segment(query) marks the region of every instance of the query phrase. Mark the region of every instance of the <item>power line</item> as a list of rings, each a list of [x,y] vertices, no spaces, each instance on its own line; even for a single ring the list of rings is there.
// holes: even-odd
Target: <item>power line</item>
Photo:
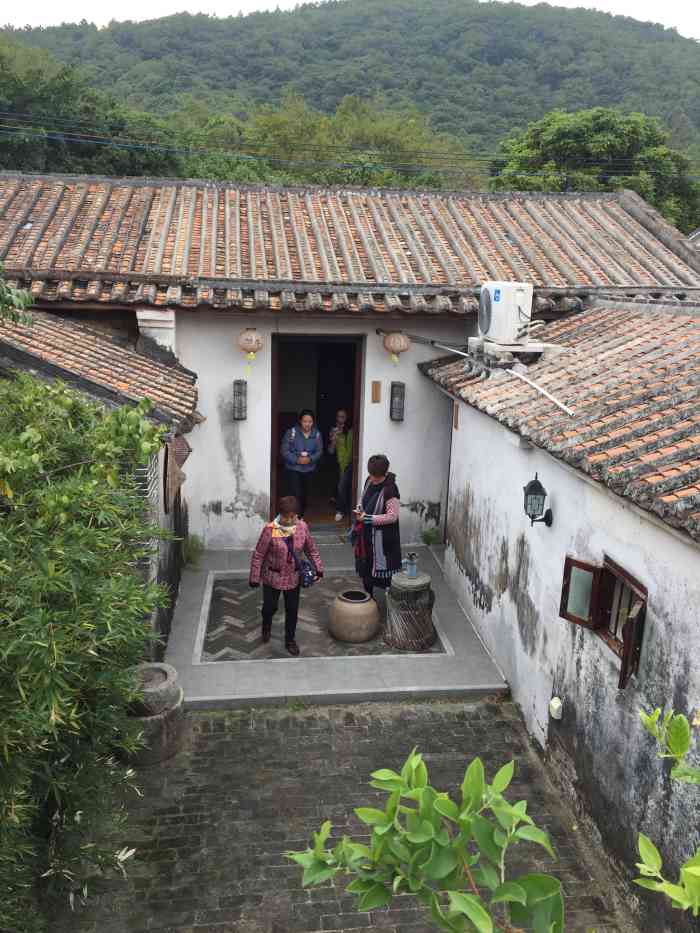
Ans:
[[[110,137],[85,134],[71,134],[43,129],[35,126],[10,124],[0,121],[0,134],[11,137],[26,136],[70,144],[93,145],[130,151],[157,152],[190,157],[198,155],[227,154],[246,162],[262,162],[271,165],[299,167],[332,168],[347,170],[364,167],[398,172],[404,174],[420,174],[424,172],[449,176],[462,175],[470,163],[454,161],[437,166],[423,163],[398,162],[389,160],[357,162],[340,162],[331,160],[278,158],[270,154],[251,154],[228,148],[167,146],[146,142],[127,140],[117,137]],[[565,177],[576,172],[575,168],[541,171],[512,171],[516,177],[550,177],[554,175]],[[591,163],[586,167],[607,170],[611,168],[609,163]],[[668,173],[656,170],[644,169],[648,174],[666,177]],[[619,168],[618,173],[624,177],[624,168]],[[692,179],[700,177],[695,175],[687,175]]]
[[[445,162],[451,165],[482,163],[508,163],[509,157],[499,153],[469,152],[465,150],[463,155],[449,150],[417,150],[402,150],[401,155],[406,158],[413,155],[424,156],[432,161]],[[278,149],[270,145],[241,142],[237,147],[169,146],[165,148],[193,154],[216,152],[234,152],[240,156],[269,154],[271,158]],[[36,117],[29,114],[18,114],[0,110],[0,118],[25,121],[13,127],[19,130],[25,126],[29,129],[46,130],[47,124],[68,125],[88,124],[88,121],[70,121],[47,117]],[[577,166],[571,167],[570,171],[585,167],[616,168],[623,173],[625,167],[638,171],[644,166],[639,164],[643,157],[616,157],[611,159],[582,159]],[[109,141],[141,146],[164,146],[159,142],[120,136],[105,136],[98,130],[88,133],[69,133],[55,128],[66,140],[76,137],[96,141]],[[323,149],[343,153],[383,155],[384,150],[374,147],[327,144],[323,143]],[[305,139],[299,137],[289,140],[298,151],[317,151],[317,145],[307,144]],[[700,160],[685,157],[690,166],[700,166]],[[411,164],[394,161],[393,165]],[[13,125],[5,122],[5,126],[9,127]]]

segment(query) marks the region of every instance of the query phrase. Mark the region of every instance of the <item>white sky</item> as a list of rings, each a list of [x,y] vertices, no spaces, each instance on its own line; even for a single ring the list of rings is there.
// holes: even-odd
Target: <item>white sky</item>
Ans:
[[[192,13],[203,12],[223,17],[266,9],[290,9],[297,5],[297,0],[121,0],[116,4],[109,2],[95,3],[95,0],[62,0],[58,3],[53,0],[24,0],[20,3],[2,4],[5,8],[0,13],[0,22],[20,27],[26,25],[36,26],[58,24],[62,22],[77,22],[84,19],[104,26],[110,19],[127,20],[153,19],[185,10]],[[593,3],[582,0],[559,0],[555,5],[567,7],[588,7],[607,12],[660,23],[667,27],[674,27],[684,36],[700,40],[700,3],[696,0],[664,0],[663,4],[655,0],[599,0]],[[528,5],[532,5],[539,0],[519,0]]]

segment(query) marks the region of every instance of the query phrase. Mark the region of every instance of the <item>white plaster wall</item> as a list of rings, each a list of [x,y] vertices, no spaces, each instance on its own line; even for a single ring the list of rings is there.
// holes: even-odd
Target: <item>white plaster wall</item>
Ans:
[[[198,373],[198,411],[207,418],[188,437],[194,450],[186,465],[190,531],[202,536],[207,548],[252,547],[269,512],[271,411],[271,334],[289,334],[365,336],[360,455],[362,469],[371,453],[386,453],[397,476],[402,499],[402,538],[404,542],[418,541],[426,516],[425,503],[442,503],[444,515],[450,446],[451,404],[418,370],[416,363],[445,353],[416,343],[401,357],[399,365],[393,365],[375,328],[398,329],[462,346],[466,341],[468,322],[446,318],[428,321],[330,318],[259,314],[251,315],[178,312],[176,325],[178,356],[182,364]],[[232,381],[246,376],[246,361],[237,347],[237,337],[245,326],[255,326],[265,343],[252,366],[248,381],[248,420],[234,423],[231,416]],[[405,421],[397,424],[389,419],[389,390],[392,379],[406,382]],[[371,404],[371,381],[382,381],[382,403]]]
[[[488,416],[461,404],[459,426],[453,437],[448,515],[447,576],[509,683],[530,730],[541,744],[553,743],[574,766],[572,776],[614,852],[633,863],[636,833],[640,828],[659,842],[672,862],[689,856],[700,843],[696,790],[675,784],[671,793],[662,763],[655,758],[655,747],[638,722],[639,707],[671,706],[690,714],[700,705],[700,549],[645,517],[637,509],[537,449],[523,450],[517,437]],[[648,588],[648,609],[639,675],[622,692],[617,689],[620,661],[597,635],[558,617],[564,562],[567,553],[597,564],[607,554]],[[554,525],[530,524],[523,511],[523,487],[537,472],[548,493]],[[548,722],[548,702],[554,694],[564,698],[562,722]]]

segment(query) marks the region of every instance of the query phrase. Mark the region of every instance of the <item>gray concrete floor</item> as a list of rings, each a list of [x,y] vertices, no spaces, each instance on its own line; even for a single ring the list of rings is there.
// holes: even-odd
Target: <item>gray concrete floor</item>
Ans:
[[[445,581],[438,557],[426,548],[418,548],[420,568],[431,574],[436,598],[434,616],[439,633],[449,653],[437,654],[361,657],[303,658],[303,640],[300,640],[301,658],[200,663],[200,648],[206,622],[204,607],[216,574],[247,576],[250,557],[249,550],[208,551],[204,553],[196,567],[186,569],[183,575],[165,660],[178,670],[188,707],[216,708],[295,701],[321,703],[372,700],[391,700],[421,697],[478,697],[507,692],[507,686]],[[326,543],[319,546],[326,570],[350,570],[354,564],[350,545]]]

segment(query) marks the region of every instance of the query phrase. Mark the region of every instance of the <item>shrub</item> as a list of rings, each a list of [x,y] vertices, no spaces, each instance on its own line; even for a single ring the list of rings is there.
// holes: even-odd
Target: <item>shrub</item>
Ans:
[[[134,468],[154,454],[160,445],[159,430],[147,420],[148,404],[108,411],[59,384],[50,385],[23,376],[0,381],[0,716],[0,929],[19,933],[35,933],[46,928],[36,901],[40,894],[85,897],[90,879],[112,869],[120,870],[131,852],[123,847],[96,843],[99,814],[121,815],[109,805],[133,780],[133,772],[118,762],[118,752],[134,748],[135,737],[129,733],[126,708],[136,695],[130,668],[144,658],[151,634],[147,617],[166,599],[161,588],[145,582],[137,563],[146,556],[156,531],[147,521],[145,506],[132,477]]]
[[[525,799],[512,804],[503,796],[514,774],[514,761],[503,766],[488,784],[480,758],[470,762],[456,800],[428,784],[428,772],[421,755],[414,750],[399,773],[384,768],[373,773],[371,786],[387,794],[385,809],[359,807],[354,813],[371,831],[369,845],[344,837],[330,850],[326,845],[331,833],[331,822],[324,823],[306,852],[288,852],[288,857],[303,867],[303,886],[323,884],[341,873],[354,877],[346,890],[358,896],[358,910],[368,911],[387,905],[397,893],[411,893],[428,909],[435,925],[451,933],[474,930],[489,933],[495,929],[514,932],[515,926],[526,925],[528,929],[558,933],[564,930],[564,907],[560,880],[548,875],[531,873],[509,880],[506,875],[507,850],[522,843],[536,843],[554,856],[548,835],[533,824]]]

